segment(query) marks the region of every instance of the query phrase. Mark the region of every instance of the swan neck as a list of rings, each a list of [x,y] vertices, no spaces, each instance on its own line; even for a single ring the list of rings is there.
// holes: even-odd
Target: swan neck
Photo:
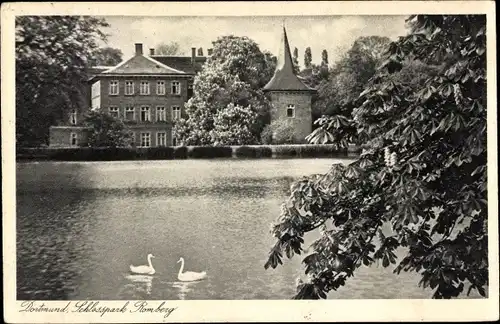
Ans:
[[[150,268],[153,268],[151,259],[152,259],[151,255],[149,255],[148,258],[148,263]]]
[[[179,275],[182,274],[184,267],[184,259],[181,259],[181,266],[179,270]]]

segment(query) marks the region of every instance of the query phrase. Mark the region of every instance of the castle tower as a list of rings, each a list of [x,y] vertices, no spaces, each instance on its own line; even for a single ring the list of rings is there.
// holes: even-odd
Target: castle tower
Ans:
[[[310,88],[301,81],[295,74],[287,36],[285,27],[283,27],[283,32],[279,55],[277,59],[277,66],[273,77],[262,89],[270,94],[271,102],[272,106],[271,111],[271,122],[280,119],[290,124],[294,127],[296,140],[300,142],[306,142],[305,137],[312,132],[312,113],[311,104],[312,94],[316,91]]]

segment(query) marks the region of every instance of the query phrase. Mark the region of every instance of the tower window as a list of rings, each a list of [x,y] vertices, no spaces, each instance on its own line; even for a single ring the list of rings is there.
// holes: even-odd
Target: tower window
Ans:
[[[294,118],[295,116],[295,105],[291,104],[290,103],[287,107],[286,113],[287,111],[287,117],[290,118]]]

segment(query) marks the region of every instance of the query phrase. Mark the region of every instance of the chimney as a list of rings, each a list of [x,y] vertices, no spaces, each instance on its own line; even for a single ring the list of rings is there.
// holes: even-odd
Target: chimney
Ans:
[[[207,56],[211,56],[213,52],[213,49],[211,48],[209,49],[207,49]]]
[[[135,46],[135,54],[138,55],[143,55],[143,47],[142,43],[136,43]]]
[[[192,55],[191,60],[193,65],[195,62],[196,52],[196,48],[194,47],[192,47]]]
[[[150,56],[154,56],[155,54],[155,49],[154,48],[150,48]]]

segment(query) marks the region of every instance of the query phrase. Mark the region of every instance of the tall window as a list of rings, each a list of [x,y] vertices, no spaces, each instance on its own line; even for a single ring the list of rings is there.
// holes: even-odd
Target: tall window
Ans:
[[[131,106],[127,106],[129,107],[125,107],[124,119],[127,121],[131,121],[135,120],[135,108]]]
[[[287,107],[287,117],[292,118],[296,117],[295,116],[295,105],[291,104],[290,103]]]
[[[172,81],[171,84],[171,94],[176,95],[180,95],[181,93],[181,86],[179,81]]]
[[[143,95],[149,95],[150,93],[150,85],[148,81],[141,81],[140,84],[140,94]]]
[[[156,91],[157,95],[165,95],[165,82],[163,81],[157,81]]]
[[[174,129],[172,129],[171,132],[172,146],[177,146],[177,138],[176,140]]]
[[[110,106],[112,107],[109,107],[109,115],[113,117],[114,118],[118,119],[119,117],[119,111],[118,107],[114,106]]]
[[[72,125],[76,125],[77,123],[77,109],[73,109],[70,114],[70,124]]]
[[[140,146],[143,147],[150,147],[151,143],[151,134],[148,132],[144,132],[142,133],[141,134],[141,141]]]
[[[166,110],[164,106],[157,106],[156,109],[156,121],[166,121]]]
[[[180,119],[181,115],[181,111],[180,106],[172,106],[172,119],[175,120]]]
[[[134,82],[132,81],[125,81],[125,95],[133,95],[134,93]]]
[[[109,82],[109,94],[112,95],[118,95],[119,93],[119,85],[118,81],[114,80]]]
[[[150,115],[150,107],[148,106],[142,106],[141,109],[141,121],[149,121],[151,120]]]
[[[78,144],[78,138],[77,133],[70,133],[70,145],[73,146],[77,146]]]
[[[157,135],[157,146],[166,146],[166,133],[164,132],[158,132]]]

